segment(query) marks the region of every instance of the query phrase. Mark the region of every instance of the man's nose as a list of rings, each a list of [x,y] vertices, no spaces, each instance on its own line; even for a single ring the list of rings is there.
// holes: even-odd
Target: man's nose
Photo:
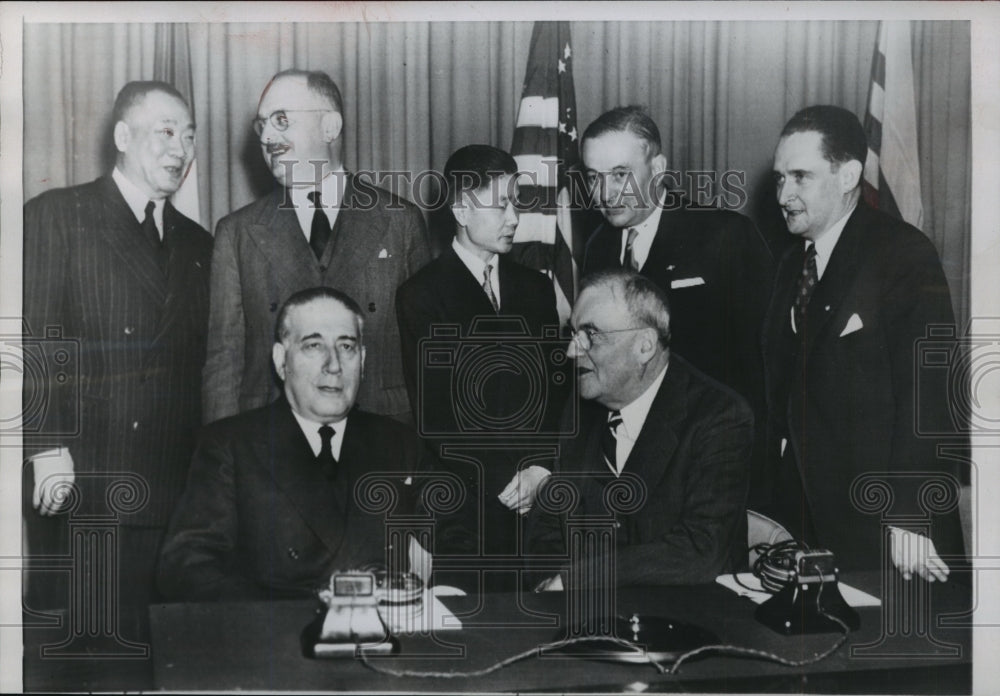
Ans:
[[[326,349],[323,365],[323,369],[325,372],[335,374],[340,372],[341,368],[338,354],[336,348]]]
[[[785,206],[794,196],[795,188],[792,182],[786,180],[777,184],[777,199],[780,205]]]
[[[514,202],[509,202],[505,211],[505,220],[508,225],[515,226],[518,224],[520,212],[517,209]]]
[[[568,344],[566,351],[567,357],[574,360],[578,358],[580,351],[578,347],[575,335],[571,335]]]

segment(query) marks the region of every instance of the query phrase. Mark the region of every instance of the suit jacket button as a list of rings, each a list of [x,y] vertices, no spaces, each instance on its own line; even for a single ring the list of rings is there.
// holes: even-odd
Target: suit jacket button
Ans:
[[[126,335],[130,335],[134,332],[134,328],[130,326],[126,326],[124,329],[124,334]]]
[[[619,529],[621,527],[621,523],[619,521],[615,521],[613,526],[614,526],[615,529]]]
[[[322,272],[320,273],[326,272],[328,266],[322,265],[318,269]]]
[[[368,306],[368,311],[372,313],[376,312],[376,306],[374,302],[370,302]]]
[[[293,547],[288,547],[287,552],[288,556],[293,560],[297,560],[299,557],[299,553],[297,549]]]
[[[273,302],[269,304],[269,309],[272,313],[276,311],[278,307],[278,303],[277,302]]]

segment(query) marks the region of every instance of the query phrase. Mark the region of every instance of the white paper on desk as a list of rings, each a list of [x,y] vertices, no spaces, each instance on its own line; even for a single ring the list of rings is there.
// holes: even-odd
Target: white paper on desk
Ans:
[[[462,623],[433,593],[433,589],[424,589],[422,603],[422,611],[415,617],[411,607],[404,605],[384,605],[379,607],[380,615],[392,634],[405,634],[433,632],[445,630],[457,630],[462,628]]]
[[[760,580],[751,573],[738,573],[739,580],[742,584],[737,583],[732,574],[721,575],[716,578],[716,582],[744,597],[748,597],[758,605],[774,595],[762,589]],[[839,589],[845,601],[852,607],[876,607],[881,606],[881,601],[876,597],[842,582],[838,582]]]

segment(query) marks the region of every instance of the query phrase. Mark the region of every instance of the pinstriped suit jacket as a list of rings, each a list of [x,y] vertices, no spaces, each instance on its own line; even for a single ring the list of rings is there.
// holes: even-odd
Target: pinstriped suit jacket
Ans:
[[[81,511],[107,512],[104,492],[111,480],[137,475],[148,485],[148,500],[120,498],[121,508],[138,508],[123,515],[122,523],[164,526],[183,488],[200,421],[200,370],[205,354],[211,238],[205,230],[167,204],[164,211],[164,244],[169,258],[166,275],[159,268],[156,251],[141,235],[138,222],[111,177],[104,177],[88,184],[46,192],[26,203],[24,223],[24,317],[26,325],[25,439],[26,455],[61,445],[70,448],[82,497]]]

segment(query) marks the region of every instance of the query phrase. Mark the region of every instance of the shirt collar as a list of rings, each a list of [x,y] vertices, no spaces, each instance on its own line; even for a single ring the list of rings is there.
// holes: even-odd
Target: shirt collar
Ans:
[[[817,277],[822,278],[826,267],[837,243],[849,218],[858,205],[856,203],[848,211],[814,242],[807,241],[806,246],[807,250],[810,244],[814,244],[816,248]]]
[[[158,229],[162,232],[163,228],[163,214],[165,199],[150,199],[138,186],[125,176],[117,166],[112,171],[112,178],[139,223],[145,219],[145,207],[152,200],[156,206],[152,213]]]
[[[322,445],[322,439],[319,433],[319,429],[323,424],[304,418],[292,409],[292,413],[299,426],[306,438],[315,456],[319,455]],[[331,441],[331,447],[334,458],[339,461],[345,431],[348,419],[346,418],[338,422],[329,424],[334,430],[334,435]]]
[[[638,262],[640,267],[644,264],[660,223],[666,196],[665,192],[660,195],[652,212],[643,222],[633,226],[637,231],[637,235],[633,243],[633,257]],[[619,261],[623,261],[628,234],[628,226],[622,230],[621,256]]]
[[[492,266],[494,274],[491,274],[491,285],[492,283],[492,277],[497,270],[497,254],[495,253],[486,261],[484,261],[460,244],[456,236],[452,242],[452,247],[459,258],[472,274],[479,284],[483,284],[484,270],[487,264]]]
[[[321,195],[321,201],[323,209],[339,208],[343,192],[346,185],[345,171],[342,166],[334,170],[329,171],[320,182],[319,190]],[[298,186],[289,188],[292,202],[297,206],[297,210],[305,209],[311,221],[314,205],[308,198],[309,194],[318,189],[313,186]]]
[[[620,409],[623,425],[629,438],[634,441],[641,431],[653,402],[669,367],[669,359],[667,364],[643,393],[629,404]]]

